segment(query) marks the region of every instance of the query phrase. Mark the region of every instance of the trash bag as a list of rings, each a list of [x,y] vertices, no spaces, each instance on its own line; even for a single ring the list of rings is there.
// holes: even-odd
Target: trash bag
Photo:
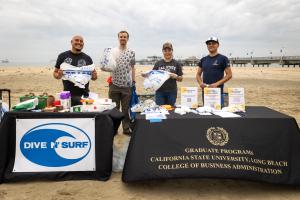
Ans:
[[[164,82],[170,78],[170,73],[166,71],[160,70],[152,70],[143,74],[143,76],[145,77],[144,84],[144,88],[147,90],[151,90],[149,91],[154,92],[160,88],[164,83]]]
[[[123,143],[122,147],[117,147],[114,143],[113,146],[113,152],[112,167],[112,171],[115,172],[122,172],[123,170],[125,161],[128,148],[130,140],[130,137],[126,137]]]
[[[136,116],[136,112],[134,112],[130,109],[134,106],[139,103],[139,99],[137,94],[136,92],[136,88],[135,83],[132,87],[132,90],[130,103],[128,113],[129,111],[129,115],[131,122],[134,122]]]
[[[9,107],[6,103],[2,102],[2,104],[0,108],[0,123],[2,118],[3,118],[4,114],[4,113],[9,111]]]
[[[105,48],[103,54],[103,55],[100,62],[100,69],[103,71],[109,72],[113,72],[116,69],[117,65],[117,60],[120,54],[120,52],[118,48]]]
[[[112,83],[112,76],[109,76],[106,81],[109,85]]]
[[[62,63],[60,66],[60,68],[63,72],[63,79],[71,81],[76,86],[80,88],[85,88],[85,85],[91,80],[92,76],[92,72],[94,71],[95,67],[95,65],[93,64],[85,66],[79,67],[74,66],[66,63]]]

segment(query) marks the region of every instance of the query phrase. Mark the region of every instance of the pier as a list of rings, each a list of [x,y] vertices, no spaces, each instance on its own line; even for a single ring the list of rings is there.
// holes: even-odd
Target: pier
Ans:
[[[243,57],[229,58],[230,62],[230,65],[234,67],[245,67],[249,65],[251,65],[254,67],[270,67],[271,64],[277,64],[281,66],[282,67],[296,67],[296,66],[300,67],[300,56],[275,56],[273,57]],[[176,59],[184,65],[182,66],[197,66],[199,62],[200,59],[195,56],[193,56],[183,59]],[[154,65],[158,60],[162,59],[162,57],[156,56],[150,56],[145,59],[137,60],[136,62],[141,65]]]
[[[236,66],[245,67],[247,64],[251,64],[254,68],[255,66],[262,67],[268,67],[272,64],[277,64],[282,66],[283,67],[287,66],[288,67],[292,66],[295,67],[297,66],[300,67],[300,56],[276,56],[274,57],[258,57],[238,58],[230,58],[230,62],[232,66]]]

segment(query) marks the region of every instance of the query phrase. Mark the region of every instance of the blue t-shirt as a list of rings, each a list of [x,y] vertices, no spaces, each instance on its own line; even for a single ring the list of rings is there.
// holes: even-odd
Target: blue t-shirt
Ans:
[[[198,64],[199,67],[202,68],[203,74],[203,82],[206,84],[211,84],[216,82],[220,80],[224,77],[224,74],[225,68],[229,67],[230,65],[229,59],[225,56],[221,54],[217,54],[217,55],[212,57],[210,56],[209,55],[202,58],[200,60]],[[224,85],[223,84],[218,87],[223,88]]]

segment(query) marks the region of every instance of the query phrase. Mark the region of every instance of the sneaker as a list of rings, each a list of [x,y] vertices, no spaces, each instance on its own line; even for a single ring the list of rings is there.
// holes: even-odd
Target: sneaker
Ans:
[[[124,130],[123,133],[124,134],[130,136],[132,135],[132,130],[129,128],[128,130]]]

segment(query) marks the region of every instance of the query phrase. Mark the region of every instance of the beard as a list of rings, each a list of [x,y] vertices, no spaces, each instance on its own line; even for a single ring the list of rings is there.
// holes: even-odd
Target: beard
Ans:
[[[81,52],[82,48],[83,47],[74,47],[74,50],[78,52]]]

